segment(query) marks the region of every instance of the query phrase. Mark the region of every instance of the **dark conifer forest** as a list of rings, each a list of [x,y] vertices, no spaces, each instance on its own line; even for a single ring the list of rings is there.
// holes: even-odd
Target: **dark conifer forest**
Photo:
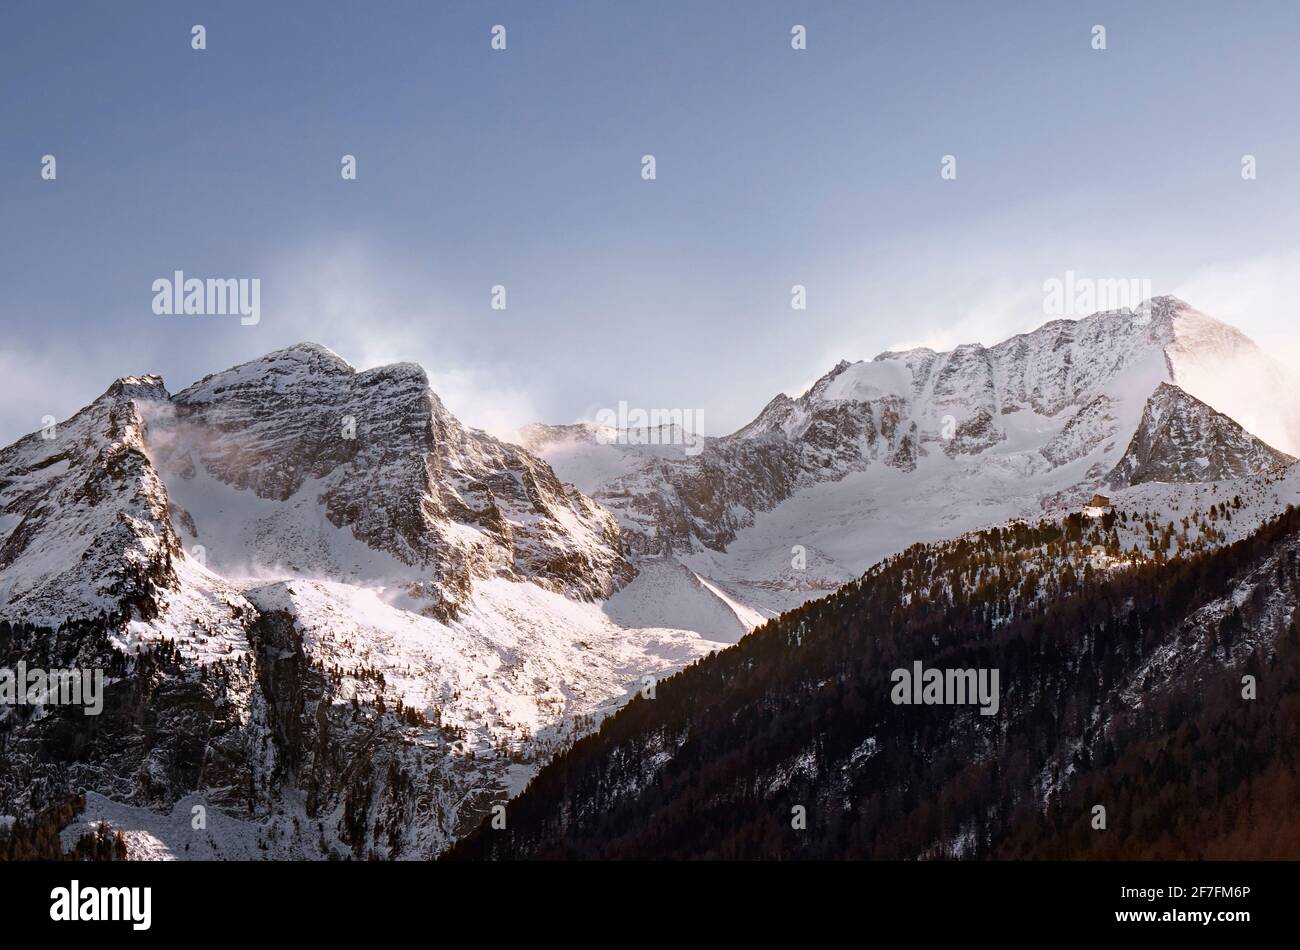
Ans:
[[[639,696],[538,774],[522,795],[507,803],[505,829],[486,821],[445,859],[1211,859],[1300,857],[1300,639],[1295,610],[1300,600],[1300,510],[1291,509],[1247,538],[1212,552],[1094,567],[1078,554],[1091,546],[1084,522],[1014,524],[941,544],[917,545],[869,570],[859,581],[766,624],[738,643],[657,684],[652,699]],[[925,667],[999,670],[1000,709],[987,717],[974,705],[894,705],[890,672],[920,660]]]

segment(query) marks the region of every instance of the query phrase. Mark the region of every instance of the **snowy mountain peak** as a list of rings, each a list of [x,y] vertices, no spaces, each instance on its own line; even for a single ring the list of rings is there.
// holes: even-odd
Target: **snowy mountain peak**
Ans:
[[[328,347],[311,341],[303,341],[269,353],[249,363],[269,363],[283,361],[297,361],[330,364],[349,370],[354,369],[345,359]]]
[[[24,716],[5,724],[8,769],[0,769],[0,799],[34,801],[27,786],[87,792],[86,822],[108,817],[153,855],[262,857],[265,840],[295,856],[429,857],[527,779],[534,768],[651,678],[670,673],[716,647],[692,631],[637,623],[644,598],[623,598],[617,622],[604,607],[636,573],[622,555],[614,518],[524,449],[463,426],[441,403],[418,364],[399,363],[359,372],[325,347],[303,343],[216,373],[171,397],[158,376],[123,377],[77,415],[0,450],[0,613],[5,665],[36,650],[56,664],[111,669],[116,697],[86,744],[53,762],[48,752],[69,749],[58,717]],[[720,598],[689,574],[658,585],[688,594],[719,631],[736,638],[746,629]],[[211,810],[211,834],[177,836],[168,813],[193,799]],[[281,834],[281,820],[313,829],[310,835]]]
[[[269,380],[280,388],[299,387],[314,377],[322,380],[342,378],[353,375],[357,372],[348,362],[326,347],[312,343],[299,343],[205,377],[176,396],[183,401],[209,401],[229,389],[244,386],[256,386],[265,388]]]
[[[1157,295],[1141,302],[1133,311],[1135,318],[1151,320],[1173,319],[1180,315],[1188,313],[1199,313],[1185,301],[1175,295]]]
[[[1273,448],[1249,433],[1228,416],[1218,412],[1173,384],[1161,383],[1145,405],[1141,421],[1124,455],[1106,481],[1113,489],[1150,482],[1183,483],[1220,481],[1273,471],[1293,463],[1296,459]]]
[[[1140,308],[1051,323],[998,344],[882,354],[870,362],[841,361],[797,399],[779,393],[747,427],[685,453],[679,428],[660,429],[658,445],[594,424],[528,427],[523,449],[462,425],[442,404],[419,365],[403,362],[359,371],[322,345],[300,343],[212,375],[172,396],[157,376],[124,377],[73,417],[0,451],[0,618],[55,626],[70,616],[91,622],[32,634],[66,658],[124,669],[159,657],[126,691],[135,696],[101,733],[130,736],[129,747],[78,749],[75,762],[48,762],[51,734],[34,718],[7,748],[25,751],[9,801],[35,782],[67,778],[94,794],[85,819],[129,820],[171,842],[190,841],[187,795],[216,807],[206,849],[276,842],[301,819],[309,834],[283,837],[318,856],[429,856],[524,784],[535,767],[644,682],[710,651],[704,636],[731,641],[771,616],[839,587],[882,558],[910,545],[1041,513],[1056,500],[1073,510],[1117,472],[1120,497],[1168,491],[1159,481],[1271,475],[1288,458],[1185,389],[1198,371],[1212,382],[1229,368],[1273,386],[1262,354],[1243,335],[1171,298],[1155,298]],[[1258,405],[1292,407],[1272,391]],[[186,831],[168,833],[172,808]]]
[[[165,400],[171,396],[166,389],[162,377],[155,375],[119,377],[106,391],[103,398],[116,399],[128,399]]]
[[[177,583],[172,561],[180,546],[170,525],[166,491],[146,452],[146,407],[168,398],[159,376],[121,377],[103,395],[69,419],[24,438],[0,451],[0,618],[54,624],[69,616],[82,617],[131,609],[144,616],[156,614],[158,597]]]
[[[942,352],[926,348],[881,353],[870,361],[839,361],[797,398],[777,393],[751,422],[729,436],[710,440],[698,458],[656,456],[635,447],[586,446],[580,453],[558,441],[539,441],[536,449],[616,515],[632,556],[672,554],[744,603],[770,609],[788,607],[825,589],[830,578],[850,579],[877,559],[921,538],[944,538],[984,524],[1033,515],[1058,500],[1104,487],[1148,411],[1188,416],[1182,434],[1160,428],[1148,418],[1154,446],[1178,434],[1166,474],[1186,478],[1238,471],[1268,472],[1291,445],[1300,445],[1300,398],[1288,398],[1288,376],[1240,332],[1169,295],[1145,300],[1139,307],[1055,320],[992,345],[967,344]],[[1246,432],[1236,435],[1217,424],[1202,468],[1192,435],[1212,419],[1203,410],[1229,415]],[[816,567],[789,569],[801,550]]]
[[[1254,347],[1253,342],[1238,329],[1198,310],[1179,298],[1171,296],[1163,296],[1144,301],[1134,312],[1134,322],[1147,321],[1153,334],[1163,345],[1188,350],[1212,350],[1220,352],[1230,352],[1237,349]]]
[[[208,376],[172,397],[157,376],[122,377],[92,405],[53,429],[49,439],[38,432],[0,453],[0,605],[6,615],[42,621],[135,607],[157,611],[164,590],[177,588],[171,558],[198,551],[208,574],[226,579],[304,576],[381,587],[407,607],[437,617],[455,616],[480,581],[499,576],[585,599],[605,597],[635,573],[619,552],[618,526],[588,497],[560,482],[546,463],[519,448],[461,425],[430,389],[425,370],[411,362],[358,371],[326,347],[304,342]],[[151,590],[122,583],[124,557],[148,567]]]

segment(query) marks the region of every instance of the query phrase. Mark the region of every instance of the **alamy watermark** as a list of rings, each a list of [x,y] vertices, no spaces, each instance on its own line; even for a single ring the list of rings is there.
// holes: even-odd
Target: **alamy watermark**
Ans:
[[[1114,278],[1096,279],[1076,276],[1075,271],[1066,271],[1064,278],[1051,278],[1043,283],[1044,300],[1043,305],[1044,313],[1051,316],[1085,316],[1099,312],[1137,308],[1140,303],[1151,298],[1151,280],[1143,278]]]
[[[914,662],[912,671],[902,667],[891,672],[891,699],[895,705],[979,705],[981,715],[996,715],[1000,706],[999,669],[954,669],[924,668],[920,660]]]
[[[50,893],[50,919],[57,922],[94,921],[128,921],[135,931],[149,930],[151,925],[151,886],[118,887],[83,885],[74,878],[67,887],[56,887]]]
[[[21,659],[14,668],[0,668],[0,704],[24,706],[53,705],[81,705],[84,715],[99,715],[103,708],[103,670],[64,669],[46,670],[28,667]]]
[[[152,305],[153,313],[159,315],[240,315],[242,325],[251,326],[260,323],[260,278],[186,278],[182,271],[175,271],[172,278],[159,278],[153,281],[152,288],[154,295]]]
[[[653,409],[629,408],[627,401],[620,401],[617,409],[601,409],[596,414],[596,422],[599,427],[595,436],[598,444],[649,445],[683,445],[685,456],[697,455],[704,449],[705,437],[699,430],[702,426],[702,411],[687,409]]]

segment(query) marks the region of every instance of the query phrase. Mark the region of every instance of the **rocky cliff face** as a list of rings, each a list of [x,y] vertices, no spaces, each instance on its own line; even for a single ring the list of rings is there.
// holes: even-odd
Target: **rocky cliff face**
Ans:
[[[304,344],[212,376],[175,395],[171,414],[159,414],[154,425],[160,466],[171,484],[194,478],[200,469],[222,484],[279,507],[247,512],[243,548],[267,565],[305,555],[317,559],[314,568],[330,575],[353,574],[353,562],[333,563],[329,553],[280,542],[284,532],[297,533],[285,509],[299,510],[308,521],[314,510],[369,550],[390,556],[402,566],[406,595],[434,616],[453,617],[469,596],[476,578],[504,576],[590,599],[609,595],[634,573],[618,551],[617,528],[610,516],[578,491],[560,484],[547,464],[527,452],[460,424],[430,389],[424,370],[411,363],[358,372],[325,348]],[[187,542],[204,544],[205,524],[194,512]],[[229,540],[229,524],[217,531]]]
[[[1147,402],[1140,423],[1120,461],[1106,480],[1114,489],[1149,482],[1189,483],[1221,481],[1281,469],[1296,460],[1257,439],[1232,420],[1172,384],[1162,383]]]
[[[598,604],[635,574],[622,554],[615,519],[527,451],[461,425],[440,403],[419,366],[401,364],[359,372],[325,348],[305,343],[208,377],[172,397],[157,377],[123,378],[79,414],[0,453],[0,665],[101,670],[108,684],[103,714],[86,718],[77,707],[0,709],[0,814],[27,820],[40,808],[85,795],[83,822],[105,819],[125,831],[135,857],[430,857],[526,780],[538,763],[594,724],[633,690],[715,648],[690,631],[619,625]],[[192,808],[206,809],[207,827],[191,826]]]
[[[304,344],[207,378],[172,397],[157,377],[124,378],[74,418],[29,436],[0,453],[0,570],[0,616],[48,624],[134,605],[137,612],[156,612],[159,592],[178,587],[173,561],[183,546],[220,573],[309,572],[342,580],[384,580],[432,616],[452,617],[470,595],[475,579],[507,577],[586,599],[608,596],[634,574],[618,549],[617,525],[592,499],[561,483],[547,464],[524,450],[463,426],[441,404],[420,367],[403,363],[359,373],[325,348]]]
[[[171,523],[165,488],[147,453],[145,406],[169,398],[159,377],[126,377],[115,382],[99,399],[65,422],[52,425],[0,451],[0,616],[54,624],[68,617],[92,617],[102,612],[129,611],[144,618],[156,614],[159,593],[177,585],[173,560],[181,549]]]
[[[1258,417],[1277,431],[1300,431],[1300,399],[1288,400],[1288,375],[1239,332],[1171,297],[1158,297],[1132,310],[1098,313],[1080,320],[1056,320],[992,346],[970,344],[943,353],[924,348],[884,353],[869,361],[840,362],[798,398],[780,393],[747,425],[731,435],[707,439],[703,452],[688,457],[680,446],[638,446],[635,438],[612,438],[590,426],[529,427],[525,443],[617,516],[629,555],[679,557],[741,600],[771,614],[823,591],[830,578],[846,581],[880,558],[919,540],[936,540],[1013,517],[1030,517],[1056,505],[1071,506],[1105,486],[1142,421],[1147,400],[1164,384],[1178,385],[1193,395],[1207,387],[1231,404],[1239,402],[1219,377],[1264,380],[1269,393],[1233,411]],[[1250,469],[1260,473],[1276,464],[1273,455],[1225,447],[1221,464],[1165,470],[1167,476],[1191,479]],[[1190,401],[1169,411],[1192,413],[1181,431],[1188,434],[1204,421]],[[1167,425],[1151,435],[1158,441],[1177,436],[1179,430]],[[789,570],[803,550],[808,569]],[[1175,457],[1191,446],[1153,450]]]
[[[692,630],[732,642],[761,621],[859,577],[864,568],[905,547],[1061,507],[1073,511],[1114,473],[1124,504],[1172,537],[1137,539],[1144,550],[1169,552],[1173,534],[1207,550],[1270,516],[1299,491],[1296,473],[1272,474],[1288,458],[1176,384],[1222,359],[1237,368],[1262,358],[1236,332],[1166,297],[1129,311],[1053,323],[995,346],[883,354],[872,362],[840,363],[800,397],[778,396],[746,428],[699,445],[670,427],[646,438],[587,425],[529,427],[520,448],[463,426],[441,405],[420,368],[405,363],[359,372],[325,348],[304,343],[206,378],[172,397],[157,377],[125,377],[73,418],[0,451],[0,662],[98,667],[110,674],[109,701],[102,719],[56,709],[0,710],[0,813],[26,817],[38,803],[86,793],[86,817],[129,829],[133,853],[160,856],[430,856],[522,786],[538,765],[652,678],[687,664],[715,647]],[[1181,504],[1166,484],[1232,480],[1231,493]],[[211,833],[194,835],[188,813],[197,804],[210,809]]]
[[[763,511],[770,510],[801,489],[873,469],[911,473],[935,452],[956,462],[1001,464],[1011,455],[1018,467],[1040,474],[1092,455],[1112,442],[1122,426],[1136,424],[1140,402],[1170,371],[1163,349],[1175,340],[1186,306],[1162,297],[1140,311],[1098,314],[1080,321],[1059,320],[991,347],[967,344],[944,354],[925,349],[882,354],[872,361],[840,362],[798,398],[778,394],[753,421],[732,435],[711,440],[697,457],[660,452],[634,462],[635,446],[619,445],[620,465],[590,464],[575,472],[556,464],[619,517],[633,553],[723,549]],[[552,460],[572,458],[574,443],[586,442],[590,461],[614,449],[597,445],[595,428],[533,426],[524,434],[528,445]],[[1095,470],[1098,477],[1114,463]]]

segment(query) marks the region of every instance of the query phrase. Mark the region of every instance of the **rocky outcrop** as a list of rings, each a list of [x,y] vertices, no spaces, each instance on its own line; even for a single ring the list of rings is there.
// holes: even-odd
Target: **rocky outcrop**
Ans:
[[[589,727],[643,677],[673,671],[714,647],[686,630],[622,629],[585,601],[605,598],[633,576],[614,518],[529,451],[461,425],[430,389],[423,370],[408,363],[358,372],[325,348],[305,343],[208,377],[172,397],[157,377],[125,377],[79,414],[0,451],[0,669],[18,665],[103,671],[108,683],[103,713],[86,717],[78,707],[0,709],[0,813],[28,823],[47,805],[84,801],[86,823],[104,819],[126,830],[131,855],[237,857],[432,857],[547,756]],[[210,827],[190,827],[190,808],[207,809]]]
[[[1232,367],[1263,367],[1268,359],[1242,334],[1171,297],[1157,297],[1136,308],[1094,314],[1079,320],[1056,320],[992,346],[967,344],[944,353],[925,348],[883,353],[870,361],[840,362],[799,397],[777,394],[754,420],[731,435],[710,439],[699,456],[638,450],[633,438],[617,446],[597,445],[595,427],[529,427],[528,443],[617,516],[629,555],[727,549],[738,533],[802,490],[867,472],[862,491],[868,499],[877,491],[894,495],[900,473],[916,480],[915,496],[941,492],[953,501],[941,522],[956,527],[981,505],[1025,494],[1021,508],[1027,514],[1061,491],[1093,491],[1115,467],[1153,389],[1185,377],[1202,384],[1220,359]],[[1271,454],[1225,451],[1202,469],[1206,476],[1276,464]],[[876,529],[845,524],[843,534]],[[584,462],[567,469],[561,460],[578,457]],[[1251,372],[1272,379],[1276,371]]]
[[[634,574],[618,550],[617,527],[611,517],[581,493],[562,484],[543,461],[518,448],[460,424],[431,390],[424,370],[413,364],[397,364],[359,372],[325,348],[306,343],[205,378],[152,412],[150,445],[160,468],[178,496],[189,496],[187,483],[201,473],[261,501],[281,503],[248,513],[241,553],[265,565],[285,563],[305,553],[297,540],[304,523],[321,516],[369,549],[388,555],[407,569],[402,580],[407,595],[434,616],[454,617],[471,593],[475,580],[496,576],[524,579],[587,599],[608,596]],[[215,553],[205,540],[214,527],[191,506],[183,506],[185,541]],[[344,579],[355,571],[353,563],[334,563],[327,552],[298,568]]]
[[[169,399],[159,377],[125,377],[115,382],[100,398],[65,422],[53,424],[0,451],[0,617],[54,625],[67,618],[93,617],[105,612],[145,618],[155,615],[160,594],[178,585],[173,561],[181,547],[171,524],[167,493],[146,449],[146,406]]]
[[[1271,471],[1291,464],[1295,459],[1256,438],[1231,419],[1173,385],[1165,383],[1159,386],[1145,405],[1141,421],[1122,458],[1107,478],[1107,484],[1117,488],[1149,482],[1185,483],[1218,481]]]

